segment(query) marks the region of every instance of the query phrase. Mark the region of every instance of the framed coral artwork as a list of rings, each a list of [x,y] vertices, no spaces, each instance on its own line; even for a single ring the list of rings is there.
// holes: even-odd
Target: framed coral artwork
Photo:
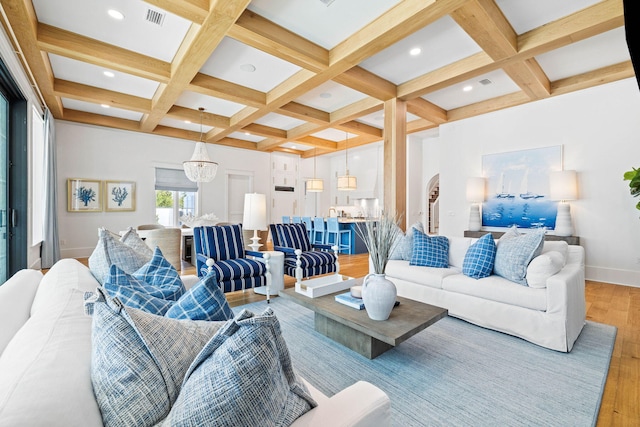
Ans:
[[[102,211],[102,196],[101,192],[102,186],[102,181],[97,180],[74,178],[67,179],[68,195],[68,212],[97,212]]]
[[[106,211],[135,211],[135,182],[125,181],[106,181],[105,186],[105,201]]]

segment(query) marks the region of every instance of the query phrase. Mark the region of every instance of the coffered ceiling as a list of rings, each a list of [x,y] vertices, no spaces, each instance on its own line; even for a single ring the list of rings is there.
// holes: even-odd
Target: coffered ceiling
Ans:
[[[305,157],[344,149],[347,136],[349,148],[383,139],[383,102],[396,97],[407,102],[407,132],[419,132],[453,121],[634,76],[624,36],[622,0],[180,0],[1,0],[3,21],[50,111],[59,119],[195,140],[199,139],[200,119],[199,107],[205,107],[203,126],[206,142],[254,150],[295,152]],[[112,19],[108,10],[120,11],[124,19]]]

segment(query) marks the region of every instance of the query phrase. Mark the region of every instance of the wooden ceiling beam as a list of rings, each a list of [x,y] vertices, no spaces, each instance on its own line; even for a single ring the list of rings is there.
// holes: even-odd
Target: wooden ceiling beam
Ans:
[[[224,80],[219,79],[202,73],[197,73],[188,86],[186,90],[217,98],[219,98],[234,102],[253,107],[264,107],[266,104],[266,94],[262,92]]]
[[[370,114],[374,112],[379,111],[383,108],[383,102],[374,98],[368,97],[338,109],[330,114],[332,125],[339,124],[354,120],[362,116]]]
[[[397,88],[395,84],[376,75],[368,71],[361,67],[356,66],[335,77],[333,81],[377,99],[383,101],[396,97],[397,92]]]
[[[70,109],[65,109],[63,120],[67,120],[75,122],[106,127],[126,130],[140,132],[139,122],[138,121],[119,118],[91,113]]]
[[[144,116],[141,122],[141,129],[146,130],[151,130],[156,127],[162,118],[172,106],[198,73],[204,64],[225,36],[228,31],[249,4],[250,0],[227,0],[223,2],[216,0],[201,26],[193,23],[171,64],[171,78],[168,84],[160,86],[153,98],[153,108],[152,112]]]
[[[330,122],[330,114],[324,111],[295,102],[292,101],[280,107],[277,111],[277,113],[281,114],[301,120],[312,122],[318,124],[325,124]]]
[[[205,111],[201,113],[201,111],[175,105],[169,109],[166,115],[167,118],[183,121],[189,121],[196,124],[199,124],[202,116],[202,123],[207,126],[223,128],[229,125],[229,118],[219,115],[211,113]]]
[[[151,101],[148,99],[126,94],[59,79],[54,79],[54,94],[60,97],[72,99],[98,104],[104,104],[116,108],[145,113],[151,111]]]
[[[337,129],[344,130],[348,132],[356,133],[362,135],[367,135],[381,138],[383,135],[383,130],[367,124],[353,120],[340,124],[342,125],[335,126]]]
[[[419,119],[407,122],[406,129],[407,134],[414,133],[438,127],[438,124],[433,123],[428,120],[420,118],[422,119]]]
[[[560,95],[591,87],[616,81],[627,78],[631,78],[635,76],[634,70],[631,61],[626,61],[621,63],[615,64],[575,76],[554,81],[551,85],[551,91],[553,96]]]
[[[449,110],[448,112],[449,122],[468,118],[491,112],[524,104],[531,100],[526,93],[520,91],[514,93],[505,95],[485,101]]]
[[[242,128],[243,131],[268,138],[280,138],[285,139],[287,136],[287,131],[280,129],[255,123],[252,123]]]
[[[302,68],[315,72],[319,72],[326,69],[329,64],[329,52],[324,48],[284,28],[249,10],[245,10],[230,29],[228,35],[236,40],[294,64]]]
[[[427,120],[432,123],[440,124],[445,123],[448,119],[446,110],[422,98],[417,98],[407,101],[407,112]]]
[[[43,55],[38,47],[37,41],[38,21],[33,6],[30,0],[3,0],[1,6],[8,21],[7,24],[15,36],[17,42],[30,71],[43,97],[45,102],[55,118],[63,118],[64,110],[61,99],[54,94],[54,81],[50,63],[47,57]]]
[[[209,0],[142,0],[147,3],[188,20],[199,25],[203,24],[209,11]]]
[[[168,82],[171,74],[170,64],[160,60],[131,51],[45,24],[39,22],[38,27],[37,45],[41,50],[76,60],[88,63],[164,83]]]

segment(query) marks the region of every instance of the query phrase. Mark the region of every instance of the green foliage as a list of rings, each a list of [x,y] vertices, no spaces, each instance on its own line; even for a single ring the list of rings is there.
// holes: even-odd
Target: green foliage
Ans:
[[[624,173],[624,180],[629,181],[630,193],[634,198],[640,196],[640,169],[633,168],[632,172],[631,170]],[[640,201],[636,205],[636,209],[640,210]]]
[[[171,191],[157,190],[156,193],[156,207],[161,208],[169,208],[173,207],[173,195]]]

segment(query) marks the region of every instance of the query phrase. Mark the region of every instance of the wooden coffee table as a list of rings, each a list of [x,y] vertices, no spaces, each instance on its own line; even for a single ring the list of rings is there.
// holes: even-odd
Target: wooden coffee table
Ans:
[[[335,341],[368,358],[373,359],[386,351],[399,344],[446,316],[449,312],[445,309],[397,296],[400,305],[394,308],[388,320],[382,321],[371,320],[364,309],[358,310],[342,304],[335,301],[334,296],[347,291],[342,291],[315,298],[310,298],[295,292],[294,288],[279,291],[280,297],[291,300],[315,312],[315,330]]]

